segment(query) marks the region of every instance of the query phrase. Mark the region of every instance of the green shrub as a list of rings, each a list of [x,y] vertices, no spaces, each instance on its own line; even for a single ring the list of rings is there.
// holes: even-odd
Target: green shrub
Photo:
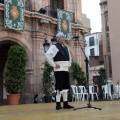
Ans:
[[[99,93],[102,94],[103,93],[102,89],[102,85],[108,84],[107,83],[107,73],[106,69],[101,67],[98,71],[99,75],[97,81],[94,83],[97,84],[99,89]]]
[[[44,64],[44,68],[42,68],[43,72],[42,77],[42,82],[43,88],[42,86],[43,93],[48,95],[52,93],[53,89],[53,84],[52,86],[53,78],[53,73],[52,75],[53,71],[53,67],[52,67],[47,63],[49,62],[45,62]]]
[[[24,47],[18,46],[11,46],[8,52],[7,62],[6,69],[4,71],[4,78],[5,76],[4,85],[5,87],[7,92],[11,94],[16,94],[20,93],[23,87],[25,79],[26,72],[25,68],[27,60],[26,55],[26,49]]]
[[[70,69],[70,73],[73,79],[77,81],[77,85],[82,85],[86,86],[87,84],[85,73],[77,62],[72,62]]]

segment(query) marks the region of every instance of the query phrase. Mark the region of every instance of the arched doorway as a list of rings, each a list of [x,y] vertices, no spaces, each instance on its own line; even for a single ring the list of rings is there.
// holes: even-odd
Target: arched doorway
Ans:
[[[10,47],[14,45],[18,45],[18,44],[12,41],[3,41],[1,42],[0,43],[0,105],[6,104],[6,100],[4,96],[4,91],[3,87],[4,89],[3,82],[3,75],[4,69],[7,59],[7,54]]]

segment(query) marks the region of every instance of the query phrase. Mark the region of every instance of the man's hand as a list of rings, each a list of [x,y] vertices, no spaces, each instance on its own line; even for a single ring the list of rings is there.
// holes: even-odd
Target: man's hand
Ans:
[[[60,65],[58,64],[56,64],[56,69],[60,68]]]

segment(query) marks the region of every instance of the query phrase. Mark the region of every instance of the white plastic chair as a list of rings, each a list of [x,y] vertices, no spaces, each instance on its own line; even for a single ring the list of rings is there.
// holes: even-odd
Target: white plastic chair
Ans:
[[[120,96],[120,85],[116,84],[118,85],[115,85],[115,89],[117,96],[117,100]]]
[[[89,86],[89,93],[91,96],[91,100],[94,100],[94,96],[95,94],[98,101],[98,95],[95,91],[94,93],[94,86],[90,85]]]
[[[86,91],[85,86],[78,86],[78,92],[81,93],[82,97],[82,101],[86,100],[85,99],[85,94],[87,97],[87,101],[88,99],[88,93]]]
[[[78,93],[78,89],[77,86],[73,85],[71,85],[72,91],[73,91],[72,100],[72,102],[75,97],[75,101],[78,101],[78,103],[81,98],[81,93]]]
[[[108,95],[111,99],[112,101],[112,97],[110,84],[106,85],[108,84],[104,85],[102,85],[103,95],[104,93],[104,99],[106,99],[106,95],[108,100]]]

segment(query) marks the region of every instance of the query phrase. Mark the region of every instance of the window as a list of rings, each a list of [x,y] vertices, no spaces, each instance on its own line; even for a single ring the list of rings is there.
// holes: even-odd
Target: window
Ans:
[[[104,61],[99,61],[99,64],[102,65],[104,64]]]
[[[97,76],[93,76],[93,82],[96,86],[97,85],[99,76],[95,75]],[[95,73],[96,75],[96,72]]]
[[[111,51],[110,48],[110,40],[109,33],[106,33],[107,46],[107,52],[109,53]]]
[[[94,56],[95,55],[94,52],[94,48],[93,48],[91,49],[90,50],[90,56]]]
[[[94,46],[95,45],[94,42],[94,37],[90,37],[89,40],[89,44],[90,46]]]
[[[111,56],[108,56],[108,60],[109,72],[109,77],[112,78],[112,65],[111,60]]]
[[[63,4],[64,0],[50,0],[50,5],[53,9],[56,8],[64,9],[64,2]]]
[[[49,12],[46,14],[54,18],[57,18],[57,8],[65,10],[64,9],[64,0],[50,0],[50,5],[48,6],[46,6],[47,11]],[[75,23],[75,13],[73,12],[71,12],[71,22],[74,23]],[[73,0],[71,0],[71,1],[72,1]],[[72,3],[72,5],[73,5],[73,4]],[[70,11],[69,10],[69,12],[70,12]]]
[[[30,11],[31,11],[32,7],[32,5],[30,4],[32,4],[31,1],[32,0],[25,0],[25,10]]]
[[[50,11],[49,9],[49,15],[54,18],[57,18],[57,8],[64,9],[64,0],[50,0],[50,9],[49,7]]]
[[[105,13],[105,25],[106,31],[109,31],[109,24],[108,17],[108,13]]]

